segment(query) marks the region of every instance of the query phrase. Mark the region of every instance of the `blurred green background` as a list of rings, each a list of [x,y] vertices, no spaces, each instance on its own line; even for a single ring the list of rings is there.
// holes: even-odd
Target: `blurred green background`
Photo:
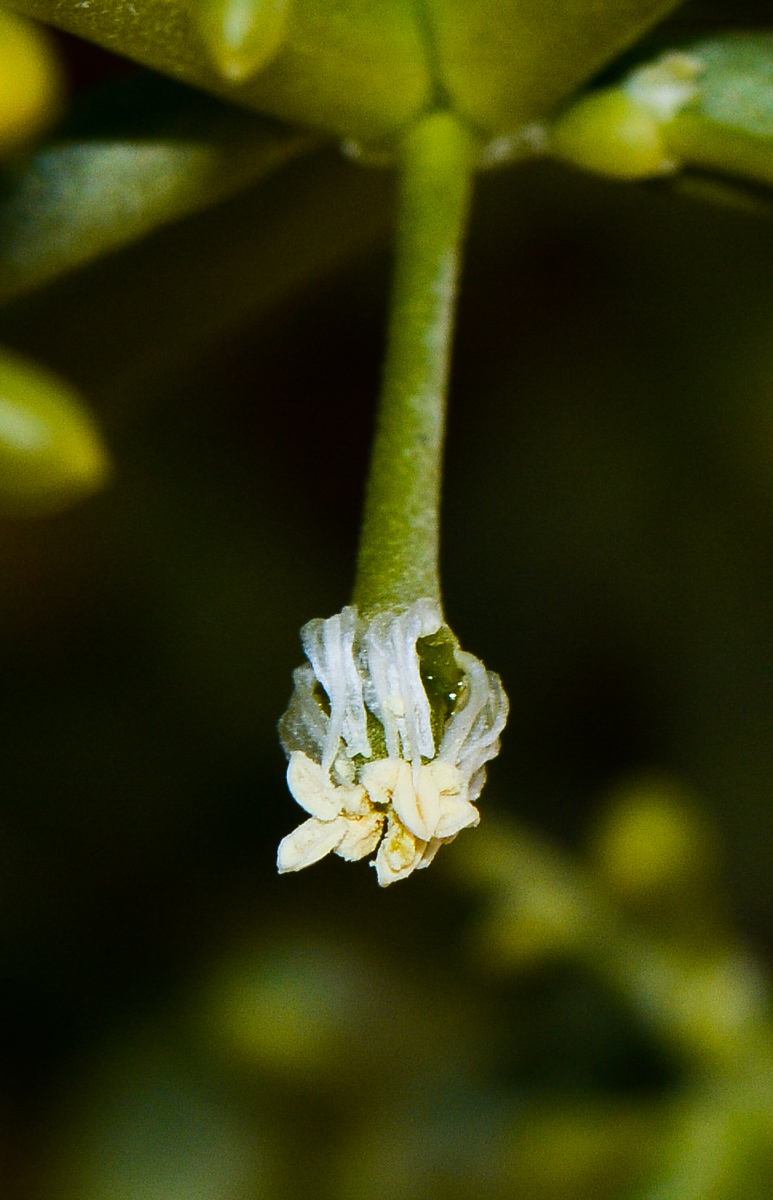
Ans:
[[[275,732],[300,655],[299,626],[348,602],[386,311],[394,179],[388,171],[360,169],[324,147],[263,183],[2,309],[0,340],[55,369],[87,395],[115,459],[115,479],[104,493],[57,517],[0,524],[0,1045],[0,1191],[9,1200],[290,1200],[459,1200],[463,1197],[583,1200],[642,1196],[683,1086],[683,1065],[614,988],[568,955],[508,950],[508,931],[483,936],[490,902],[470,881],[477,832],[468,833],[425,874],[383,893],[369,870],[330,859],[300,876],[275,877],[275,844],[297,821]],[[583,859],[604,814],[628,786],[654,778],[665,796],[686,794],[718,833],[726,866],[710,903],[765,955],[773,932],[773,227],[767,214],[714,206],[660,184],[632,188],[537,164],[487,174],[479,182],[460,307],[447,458],[443,553],[447,618],[463,644],[501,674],[513,704],[510,723],[481,804],[484,826],[520,819]],[[756,1157],[736,1186],[695,1191],[698,1197],[768,1196],[771,1164]],[[702,5],[698,15],[728,24],[728,5]]]

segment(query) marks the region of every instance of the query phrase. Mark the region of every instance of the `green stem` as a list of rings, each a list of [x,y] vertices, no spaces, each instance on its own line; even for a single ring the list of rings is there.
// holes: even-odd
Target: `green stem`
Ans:
[[[473,136],[449,113],[431,113],[413,126],[403,141],[401,161],[402,172],[396,258],[387,353],[366,499],[353,601],[366,616],[383,610],[402,611],[422,596],[440,600],[439,562],[439,509],[446,398],[460,252],[467,219],[476,146]]]

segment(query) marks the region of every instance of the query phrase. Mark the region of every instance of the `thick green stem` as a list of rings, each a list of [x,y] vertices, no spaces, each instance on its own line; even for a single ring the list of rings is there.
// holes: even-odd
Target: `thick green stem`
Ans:
[[[431,113],[413,126],[403,142],[401,161],[402,175],[395,271],[386,362],[366,500],[353,602],[365,614],[403,610],[423,596],[440,600],[439,563],[439,510],[446,395],[461,244],[466,225],[476,147],[474,138],[454,116],[446,113]]]

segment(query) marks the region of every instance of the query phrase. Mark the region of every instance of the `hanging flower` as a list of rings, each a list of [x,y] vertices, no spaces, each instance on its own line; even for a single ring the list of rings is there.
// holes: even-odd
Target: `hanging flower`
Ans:
[[[308,662],[294,673],[294,692],[279,733],[289,758],[287,777],[291,794],[310,817],[279,843],[278,871],[300,870],[332,852],[352,862],[372,854],[379,884],[385,886],[429,865],[440,846],[480,820],[475,804],[485,780],[485,763],[498,753],[500,734],[507,716],[507,700],[498,677],[471,655],[460,650],[435,601],[422,598],[401,614],[381,613],[366,623],[352,606],[329,619],[310,621],[300,633]]]

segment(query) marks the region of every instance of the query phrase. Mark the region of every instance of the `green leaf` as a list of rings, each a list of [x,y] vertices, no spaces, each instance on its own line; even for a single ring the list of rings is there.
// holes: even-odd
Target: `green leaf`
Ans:
[[[0,199],[0,300],[27,291],[93,259],[141,237],[153,229],[214,204],[319,144],[311,135],[290,131],[161,77],[145,76],[99,91],[77,110],[55,139],[43,145],[33,157],[5,177]]]
[[[63,91],[60,66],[48,31],[0,9],[0,154],[4,157],[18,150],[40,135],[59,115]]]

